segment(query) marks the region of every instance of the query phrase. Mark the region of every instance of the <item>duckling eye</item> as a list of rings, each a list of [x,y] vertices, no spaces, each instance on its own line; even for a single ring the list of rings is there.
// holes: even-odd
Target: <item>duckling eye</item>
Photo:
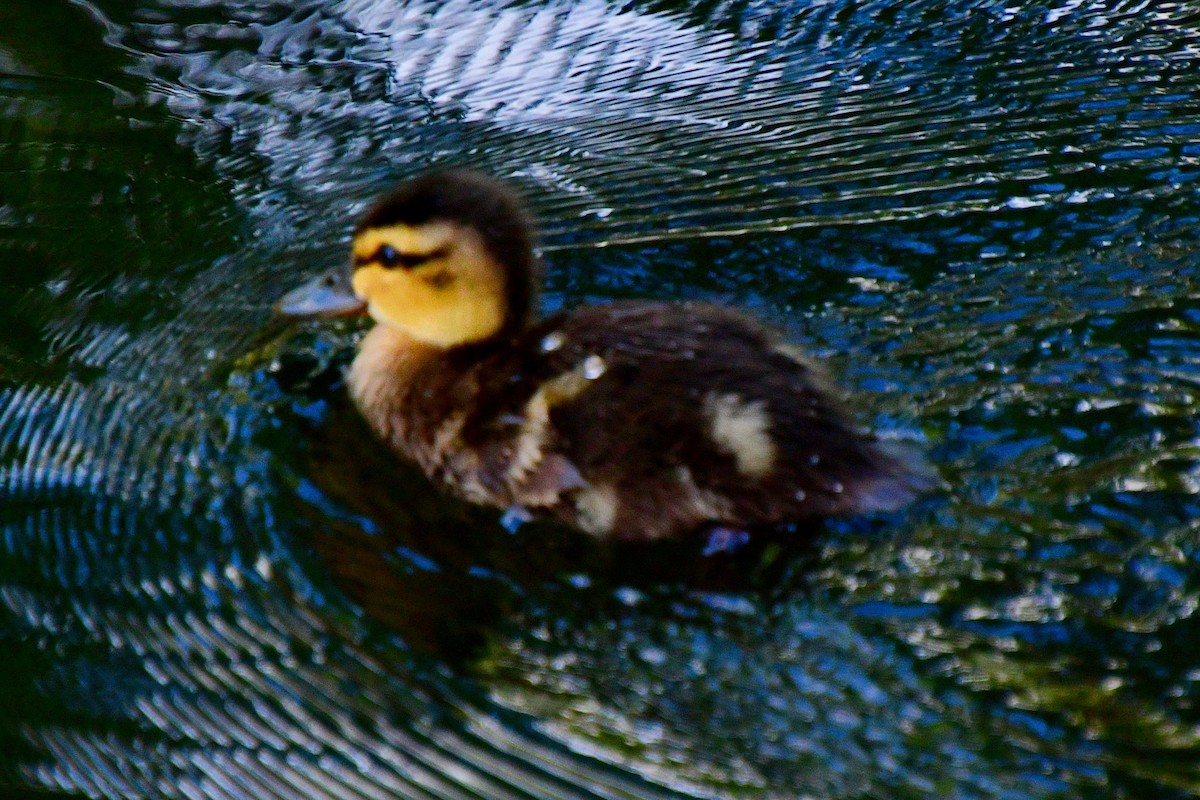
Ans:
[[[393,268],[402,264],[402,256],[390,245],[384,244],[378,249],[374,260],[382,266],[386,268]]]
[[[408,269],[413,269],[435,258],[440,258],[446,255],[447,249],[443,247],[428,253],[413,254],[401,253],[392,246],[387,244],[382,244],[370,260],[387,269],[397,268]]]

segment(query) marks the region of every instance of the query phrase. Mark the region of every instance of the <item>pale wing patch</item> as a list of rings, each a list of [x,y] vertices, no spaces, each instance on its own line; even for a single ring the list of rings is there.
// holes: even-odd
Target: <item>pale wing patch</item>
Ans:
[[[574,399],[588,387],[589,380],[581,369],[561,374],[543,383],[526,403],[520,429],[517,436],[512,460],[508,472],[510,480],[514,485],[518,484],[536,468],[542,459],[550,432],[550,411],[554,406]]]
[[[717,520],[728,519],[732,513],[732,509],[728,500],[713,492],[702,489],[697,485],[690,469],[686,466],[678,466],[675,472],[676,479],[679,487],[684,493],[684,505],[700,520]]]
[[[761,477],[771,472],[776,456],[776,447],[769,434],[770,421],[763,400],[748,401],[736,394],[718,394],[714,392],[705,397],[704,410],[710,421],[710,435],[719,448],[735,458],[739,472],[751,477]]]
[[[610,485],[596,485],[575,494],[574,500],[578,515],[577,524],[582,530],[595,535],[602,535],[611,533],[618,514],[619,504],[616,489]]]

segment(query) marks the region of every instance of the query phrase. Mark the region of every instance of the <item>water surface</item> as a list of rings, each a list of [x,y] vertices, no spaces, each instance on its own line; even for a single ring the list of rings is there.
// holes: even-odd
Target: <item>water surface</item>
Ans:
[[[299,798],[1184,798],[1200,794],[1200,575],[1196,398],[1200,377],[1200,274],[1195,263],[1200,139],[1199,20],[1186,4],[1130,2],[559,2],[263,3],[103,0],[0,10],[0,276],[9,309],[0,347],[0,784],[10,797]],[[859,396],[862,421],[895,435],[923,439],[950,488],[894,516],[784,529],[739,555],[703,558],[696,543],[611,549],[545,524],[505,531],[494,512],[449,501],[375,445],[347,405],[339,379],[361,327],[282,324],[269,309],[281,292],[342,258],[353,216],[378,192],[430,164],[475,165],[518,183],[544,223],[545,310],[621,297],[706,298],[749,308],[828,361]]]

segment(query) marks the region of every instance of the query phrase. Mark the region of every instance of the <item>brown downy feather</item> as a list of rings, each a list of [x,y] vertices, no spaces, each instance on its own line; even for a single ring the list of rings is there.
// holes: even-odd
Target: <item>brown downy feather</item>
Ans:
[[[631,539],[658,539],[709,524],[743,527],[825,515],[891,510],[936,484],[936,475],[914,454],[859,432],[824,375],[743,317],[710,306],[627,302],[590,307],[540,323],[509,341],[496,340],[427,357],[408,377],[409,387],[388,397],[359,397],[365,413],[393,446],[415,458],[426,471],[472,501],[544,511],[597,535]]]

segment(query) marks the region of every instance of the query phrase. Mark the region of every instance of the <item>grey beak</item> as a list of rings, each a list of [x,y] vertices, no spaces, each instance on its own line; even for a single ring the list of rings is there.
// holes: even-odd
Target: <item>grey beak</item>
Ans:
[[[350,281],[349,271],[345,267],[332,270],[317,276],[283,295],[276,303],[274,307],[277,313],[293,317],[324,317],[347,316],[365,313],[366,304],[354,294]]]

